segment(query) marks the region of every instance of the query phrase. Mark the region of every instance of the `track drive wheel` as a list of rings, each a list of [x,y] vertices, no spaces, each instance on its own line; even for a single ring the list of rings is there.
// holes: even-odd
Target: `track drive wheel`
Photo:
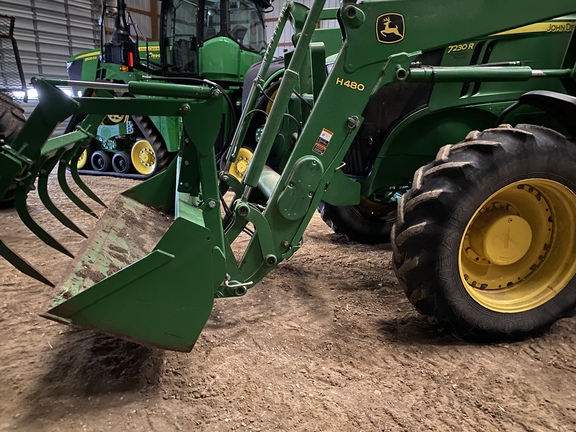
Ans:
[[[321,201],[318,207],[318,210],[324,222],[335,232],[346,236],[350,240],[366,244],[390,243],[390,231],[396,219],[397,202],[385,204],[376,203],[366,198],[361,198],[360,204],[355,206],[334,206]]]
[[[87,164],[91,157],[91,153],[90,148],[85,148],[87,149],[84,149],[80,156],[79,156],[77,164],[77,169],[82,169],[87,168]]]
[[[515,128],[508,126],[472,133],[461,143],[441,148],[435,161],[419,169],[415,174],[412,188],[399,202],[398,219],[392,231],[393,257],[397,275],[411,303],[422,313],[435,316],[439,321],[447,323],[457,332],[486,339],[515,339],[543,332],[559,319],[573,313],[576,301],[576,145],[554,131],[531,125],[520,125]]]
[[[131,151],[131,158],[132,164],[137,172],[144,175],[150,175],[155,172],[157,164],[157,154],[153,147],[148,140],[142,139],[135,143]]]
[[[11,139],[16,136],[27,120],[24,115],[24,111],[10,95],[0,92],[0,146]],[[6,193],[4,197],[0,198],[0,208],[4,208],[12,206],[14,202],[15,185],[13,185]]]

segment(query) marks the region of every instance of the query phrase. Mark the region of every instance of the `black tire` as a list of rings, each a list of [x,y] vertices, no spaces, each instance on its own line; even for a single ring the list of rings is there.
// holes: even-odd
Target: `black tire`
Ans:
[[[324,222],[336,233],[345,235],[350,240],[365,244],[369,244],[390,243],[390,235],[392,227],[396,219],[397,202],[383,205],[376,204],[366,199],[362,199],[361,203],[356,206],[334,206],[321,201],[318,207],[318,210]]]
[[[24,111],[12,97],[6,93],[0,92],[0,146],[7,142],[16,136],[27,120],[24,115]],[[0,208],[7,208],[13,206],[15,197],[15,192],[16,184],[10,186],[9,190],[5,194],[0,200]]]
[[[92,153],[90,161],[92,166],[94,170],[101,172],[105,172],[110,170],[111,164],[111,158],[109,154],[103,151],[98,150]]]
[[[516,339],[542,333],[559,319],[571,314],[576,304],[576,222],[576,145],[554,131],[531,125],[520,125],[515,128],[508,126],[472,133],[460,144],[442,147],[434,161],[415,172],[412,189],[399,201],[398,219],[392,230],[393,259],[396,272],[409,300],[421,313],[434,316],[458,333],[483,339]]]
[[[125,174],[129,172],[132,166],[131,159],[129,154],[125,152],[118,152],[113,155],[112,160],[112,167],[114,171],[118,173]]]

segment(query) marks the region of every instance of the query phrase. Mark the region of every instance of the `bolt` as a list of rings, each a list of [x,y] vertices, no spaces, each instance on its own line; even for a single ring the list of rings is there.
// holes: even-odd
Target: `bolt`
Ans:
[[[225,174],[221,176],[222,180],[222,181],[227,182],[229,180],[229,176],[226,174]]]
[[[348,118],[348,123],[347,125],[349,130],[351,130],[359,126],[360,122],[358,117],[356,116],[352,116]]]
[[[186,166],[190,166],[188,165],[190,164],[188,160],[186,160],[185,162],[184,160],[184,165]]]
[[[398,81],[402,81],[406,80],[408,76],[408,72],[403,68],[402,67],[398,67],[396,71],[396,77]]]
[[[217,205],[215,201],[213,200],[209,200],[208,205],[211,208],[215,208]]]
[[[184,140],[184,144],[189,144],[190,143],[190,139],[189,138],[185,138]]]
[[[212,98],[213,97],[216,97],[220,96],[221,93],[220,90],[216,89],[213,89],[211,93]]]
[[[190,110],[190,106],[187,104],[186,104],[184,105],[180,108],[180,110],[183,114],[184,113],[188,112]]]
[[[187,182],[185,182],[184,185],[185,188],[188,188],[189,187],[189,183]]]
[[[242,207],[239,207],[238,212],[240,216],[246,216],[248,213],[248,208],[244,206],[240,206]]]
[[[290,244],[288,241],[284,241],[283,244],[284,247],[288,247]]]

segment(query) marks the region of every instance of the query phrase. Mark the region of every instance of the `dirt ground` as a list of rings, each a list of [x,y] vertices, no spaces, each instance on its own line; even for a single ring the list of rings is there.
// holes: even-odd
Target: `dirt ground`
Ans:
[[[349,242],[331,232],[317,216],[306,232],[304,247],[243,298],[217,300],[210,319],[192,353],[165,352],[114,339],[94,332],[71,329],[39,317],[54,291],[19,273],[0,258],[0,431],[272,431],[576,431],[576,318],[564,319],[541,338],[510,344],[474,344],[446,334],[412,310],[394,277],[389,246],[366,246]],[[0,237],[55,280],[65,273],[70,259],[42,245],[19,221],[13,210],[3,210]],[[58,225],[33,195],[29,203],[32,215],[75,252],[83,238]],[[134,184],[132,180],[88,178],[87,182],[108,202],[120,191]],[[55,202],[88,232],[96,220],[76,210],[68,200],[55,193]],[[93,203],[98,214],[104,209]]]

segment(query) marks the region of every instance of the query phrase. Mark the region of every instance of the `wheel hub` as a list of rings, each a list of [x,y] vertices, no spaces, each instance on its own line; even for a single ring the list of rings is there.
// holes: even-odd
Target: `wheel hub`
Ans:
[[[236,167],[237,171],[243,176],[243,175],[246,171],[248,166],[248,162],[245,160],[240,160],[242,161],[238,161]]]
[[[143,165],[148,166],[152,166],[154,163],[154,154],[147,148],[145,148],[140,151],[139,156],[140,161]]]
[[[518,262],[529,250],[532,240],[532,231],[528,222],[520,216],[513,214],[507,209],[501,209],[492,207],[491,210],[485,211],[475,220],[473,225],[470,230],[470,236],[469,240],[471,248],[475,255],[480,257],[483,262],[492,263],[498,265],[509,265]]]
[[[249,165],[251,158],[252,160],[253,153],[249,149],[245,148],[241,148],[235,161],[231,165],[229,170],[230,174],[240,181],[241,181],[245,175]]]

